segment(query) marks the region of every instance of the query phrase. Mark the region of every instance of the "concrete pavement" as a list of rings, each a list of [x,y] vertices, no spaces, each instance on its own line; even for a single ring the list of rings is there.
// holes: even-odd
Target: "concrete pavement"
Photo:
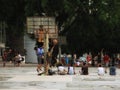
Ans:
[[[77,67],[76,70],[77,75],[57,75],[49,76],[41,75],[43,76],[38,76],[36,70],[36,65],[34,64],[33,66],[29,64],[30,65],[24,65],[20,67],[14,67],[10,66],[6,67],[0,67],[0,90],[28,90],[26,89],[33,90],[108,90],[106,89],[113,90],[120,90],[120,69],[117,69],[117,75],[115,76],[110,76],[109,73],[108,73],[101,77],[97,75],[97,68],[90,67],[89,70],[89,75],[79,75],[79,73],[80,67]],[[55,67],[54,69],[56,69]]]

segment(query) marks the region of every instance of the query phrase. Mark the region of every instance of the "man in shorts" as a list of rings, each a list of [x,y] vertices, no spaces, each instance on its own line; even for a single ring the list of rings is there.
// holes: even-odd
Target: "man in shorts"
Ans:
[[[36,50],[37,58],[38,62],[37,69],[38,74],[39,74],[44,71],[42,71],[42,66],[44,63],[44,51],[43,47],[38,47]]]

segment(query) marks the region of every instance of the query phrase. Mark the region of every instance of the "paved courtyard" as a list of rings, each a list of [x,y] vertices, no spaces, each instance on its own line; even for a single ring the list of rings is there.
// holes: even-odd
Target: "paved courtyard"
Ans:
[[[80,67],[77,67],[76,70],[77,75],[57,75],[49,76],[41,75],[43,76],[38,76],[36,70],[36,65],[30,66],[31,65],[27,66],[16,67],[10,66],[4,67],[0,66],[0,90],[28,90],[26,89],[33,90],[108,90],[120,90],[120,69],[117,69],[117,75],[115,76],[111,76],[110,77],[109,72],[100,78],[97,74],[97,68],[90,67],[89,70],[89,75],[83,76],[85,75],[79,75],[79,71]]]

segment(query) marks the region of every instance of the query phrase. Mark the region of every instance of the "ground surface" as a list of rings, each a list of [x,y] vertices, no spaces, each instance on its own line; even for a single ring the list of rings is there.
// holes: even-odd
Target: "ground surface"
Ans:
[[[28,90],[26,89],[33,90],[120,90],[120,69],[117,69],[117,75],[115,76],[111,76],[110,77],[109,72],[103,76],[101,77],[97,75],[97,68],[93,67],[90,67],[89,70],[89,75],[83,76],[85,75],[79,75],[79,73],[80,67],[77,67],[76,70],[77,75],[57,75],[49,76],[41,75],[43,76],[38,76],[36,70],[36,66],[35,64],[31,65],[33,64],[25,65],[25,64],[20,67],[14,67],[11,65],[7,65],[7,67],[2,67],[2,65],[0,65],[0,90]],[[52,68],[55,69],[57,68]]]

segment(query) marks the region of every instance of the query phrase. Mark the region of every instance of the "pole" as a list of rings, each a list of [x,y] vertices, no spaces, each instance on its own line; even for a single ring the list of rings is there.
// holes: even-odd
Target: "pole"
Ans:
[[[59,36],[59,61],[61,61],[61,36]]]
[[[45,75],[48,75],[48,69],[47,58],[48,46],[48,32],[46,30],[44,33],[44,69]]]

